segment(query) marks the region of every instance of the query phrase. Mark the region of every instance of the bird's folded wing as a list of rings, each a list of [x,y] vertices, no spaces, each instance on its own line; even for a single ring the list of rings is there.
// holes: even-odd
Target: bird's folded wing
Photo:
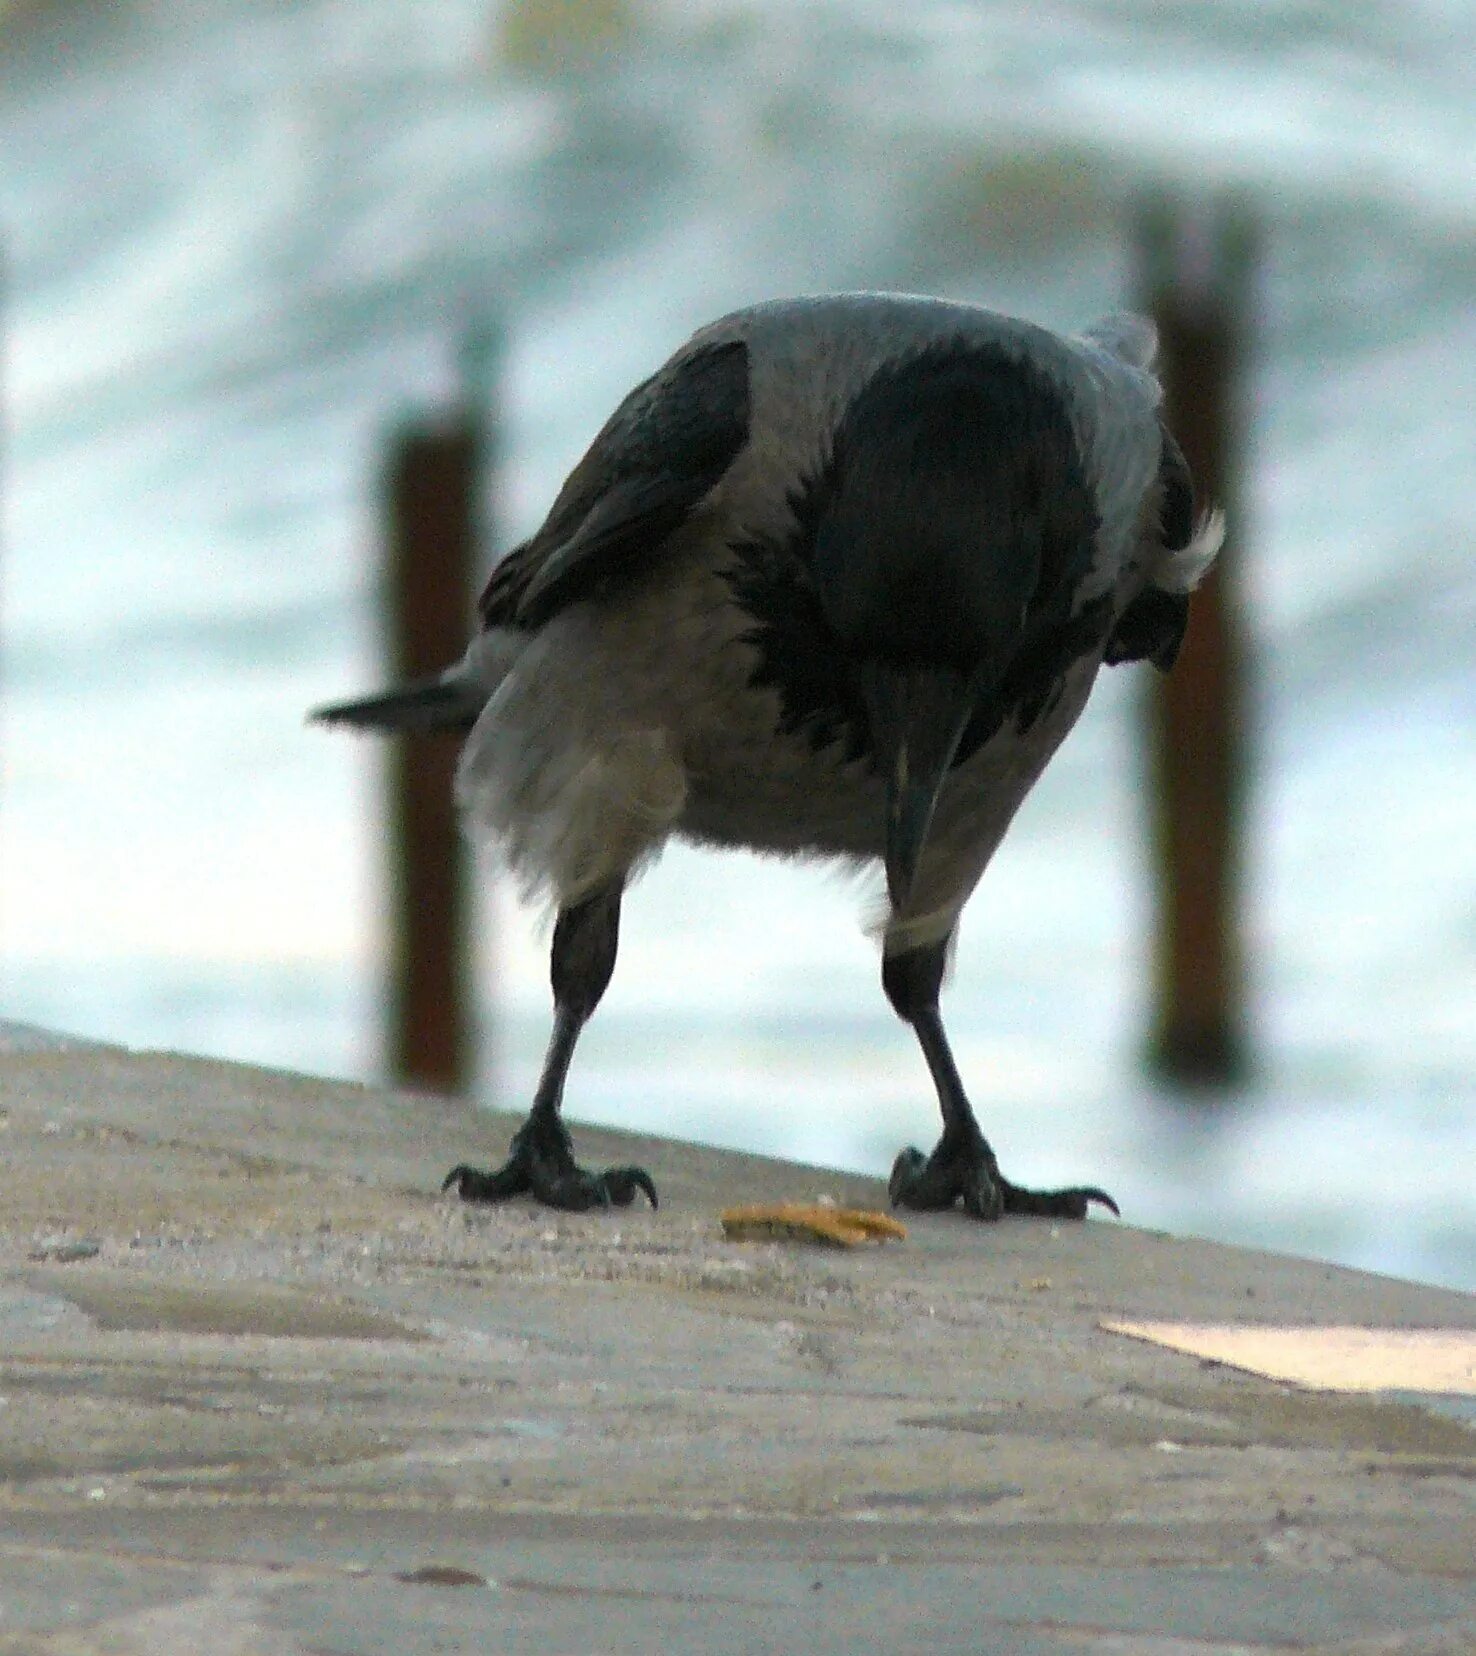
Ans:
[[[541,529],[494,570],[479,607],[484,625],[537,626],[565,606],[605,590],[642,566],[717,484],[747,440],[749,404],[747,350],[742,341],[724,341],[684,351],[624,399],[567,480]]]

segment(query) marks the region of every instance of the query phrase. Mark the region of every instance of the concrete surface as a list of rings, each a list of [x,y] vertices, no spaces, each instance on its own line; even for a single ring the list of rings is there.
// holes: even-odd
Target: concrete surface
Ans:
[[[662,1210],[559,1216],[521,1204],[476,1211],[436,1192],[453,1162],[497,1158],[515,1123],[464,1106],[195,1060],[50,1043],[13,1030],[0,1044],[0,1652],[85,1656],[332,1656],[376,1652],[984,1652],[1164,1656],[1241,1652],[1476,1653],[1476,1429],[1432,1400],[1307,1392],[1103,1331],[1102,1319],[1476,1328],[1473,1297],[1096,1221],[1080,1226],[917,1218],[906,1241],[857,1253],[722,1241],[716,1213],[730,1202],[819,1196],[879,1206],[880,1186],[820,1171],[587,1129],[576,1134],[585,1161],[642,1159],[662,1190]]]

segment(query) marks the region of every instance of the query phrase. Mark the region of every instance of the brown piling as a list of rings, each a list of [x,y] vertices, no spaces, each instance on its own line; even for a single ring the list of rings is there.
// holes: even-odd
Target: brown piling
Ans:
[[[1149,705],[1156,912],[1154,1015],[1149,1054],[1156,1071],[1175,1083],[1220,1087],[1244,1078],[1250,1063],[1246,1022],[1242,906],[1244,799],[1247,773],[1245,655],[1238,610],[1242,518],[1241,427],[1244,363],[1248,344],[1254,243],[1250,225],[1238,208],[1202,202],[1191,208],[1163,202],[1144,208],[1140,225],[1143,299],[1159,327],[1165,418],[1188,460],[1201,501],[1224,509],[1228,536],[1217,564],[1193,598],[1187,634],[1174,672],[1153,684]]]
[[[390,794],[392,913],[388,997],[390,1063],[396,1080],[408,1085],[450,1093],[467,1085],[471,1061],[467,858],[455,818],[453,787],[459,735],[411,733],[391,743]],[[459,660],[469,637],[478,517],[479,482],[485,446],[479,420],[467,411],[440,422],[403,427],[393,441],[384,484],[388,530],[389,623],[397,681],[426,677]]]

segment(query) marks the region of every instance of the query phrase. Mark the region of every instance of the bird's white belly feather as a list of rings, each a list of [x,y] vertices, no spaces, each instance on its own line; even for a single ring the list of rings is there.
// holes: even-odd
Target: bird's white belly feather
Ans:
[[[509,650],[510,665],[463,749],[457,789],[469,832],[508,865],[527,891],[566,904],[638,870],[674,834],[692,841],[795,855],[880,859],[885,845],[885,787],[864,760],[846,760],[839,742],[816,753],[805,733],[783,733],[778,691],[752,684],[758,654],[744,636],[753,625],[705,556],[666,559],[658,578],[633,586],[608,603],[576,605]],[[1007,726],[954,773],[944,789],[908,909],[888,926],[891,946],[928,942],[948,931],[1034,781],[1084,706],[1097,663],[1083,660],[1068,675],[1055,707],[1023,737]]]

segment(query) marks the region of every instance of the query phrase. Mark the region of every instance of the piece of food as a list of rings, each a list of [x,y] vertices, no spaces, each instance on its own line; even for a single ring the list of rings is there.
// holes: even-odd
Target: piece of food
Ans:
[[[844,1247],[906,1239],[907,1227],[883,1212],[842,1208],[823,1203],[760,1203],[730,1207],[719,1215],[725,1235],[731,1240],[774,1240]]]

